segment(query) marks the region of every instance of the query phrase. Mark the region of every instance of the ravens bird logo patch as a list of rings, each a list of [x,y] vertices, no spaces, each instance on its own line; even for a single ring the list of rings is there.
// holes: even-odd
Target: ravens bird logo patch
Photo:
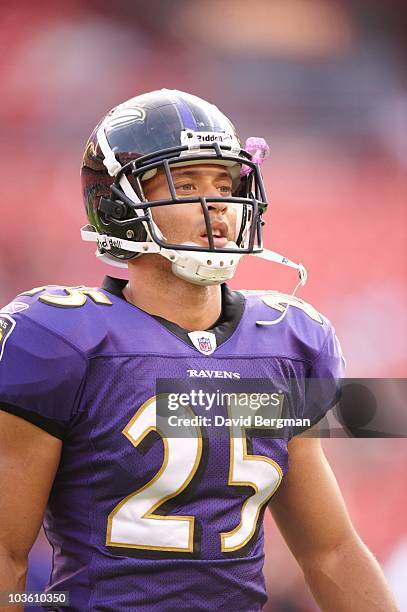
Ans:
[[[4,314],[0,314],[0,361],[3,355],[5,345],[8,338],[12,332],[15,326],[15,320],[11,316]]]

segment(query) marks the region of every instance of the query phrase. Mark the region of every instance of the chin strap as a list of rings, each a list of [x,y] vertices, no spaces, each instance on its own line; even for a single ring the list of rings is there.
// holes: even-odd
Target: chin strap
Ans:
[[[81,236],[84,241],[96,242],[98,246],[96,255],[107,263],[121,267],[127,267],[127,260],[120,261],[110,256],[109,252],[113,247],[135,253],[145,254],[152,253],[159,254],[172,263],[172,271],[178,277],[198,285],[210,285],[222,283],[232,278],[239,262],[243,255],[233,253],[188,251],[176,250],[162,248],[154,242],[135,242],[98,233],[93,226],[87,225],[81,228]],[[265,249],[259,253],[252,253],[252,255],[274,263],[278,263],[299,270],[299,281],[292,294],[293,297],[300,286],[304,286],[307,280],[307,272],[304,266],[296,263],[276,252]],[[258,325],[272,325],[282,321],[288,310],[288,305],[279,318],[273,321],[257,321]],[[228,247],[236,247],[236,243],[230,242]],[[185,243],[186,246],[194,243]]]
[[[280,254],[270,250],[265,249],[260,253],[253,253],[253,255],[272,262],[282,264],[298,270],[299,276],[299,280],[292,293],[291,292],[291,297],[295,296],[298,289],[306,284],[308,275],[306,269],[302,263],[298,264],[288,259]],[[256,321],[256,325],[269,326],[280,323],[285,317],[291,304],[287,303],[282,314],[276,319],[269,321]]]
[[[277,263],[291,267],[299,271],[300,285],[305,285],[307,281],[307,272],[304,266],[300,263],[298,264],[278,253],[264,248],[261,252],[257,253],[252,253],[252,255],[272,262]]]
[[[96,253],[97,257],[107,263],[122,267],[127,267],[127,260],[116,260],[108,253],[113,247],[135,253],[146,254],[150,253],[159,254],[172,263],[172,271],[178,277],[189,282],[200,285],[208,285],[219,284],[233,277],[238,264],[243,254],[215,252],[188,251],[167,249],[161,247],[154,242],[136,242],[97,233],[94,227],[89,224],[81,228],[81,236],[84,241],[96,242],[98,246]],[[229,242],[227,246],[237,248],[235,243]],[[185,243],[185,245],[193,245],[193,243]]]

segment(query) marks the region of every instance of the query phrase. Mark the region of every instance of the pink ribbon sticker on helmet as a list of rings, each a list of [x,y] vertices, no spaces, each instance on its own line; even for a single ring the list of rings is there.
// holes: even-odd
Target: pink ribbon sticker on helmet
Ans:
[[[249,137],[246,141],[245,150],[251,154],[253,162],[260,166],[264,161],[269,154],[270,148],[265,139],[260,137]],[[246,165],[242,165],[240,172],[241,177],[245,176],[251,172],[251,168]]]

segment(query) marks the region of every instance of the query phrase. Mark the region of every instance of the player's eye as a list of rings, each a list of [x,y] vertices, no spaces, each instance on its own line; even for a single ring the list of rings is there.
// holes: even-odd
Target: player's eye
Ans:
[[[218,188],[219,192],[223,195],[231,195],[232,193],[232,189],[230,185],[226,185],[219,185]]]
[[[191,183],[177,183],[179,184],[175,184],[175,187],[176,191],[185,192],[190,192],[194,190],[194,185]]]

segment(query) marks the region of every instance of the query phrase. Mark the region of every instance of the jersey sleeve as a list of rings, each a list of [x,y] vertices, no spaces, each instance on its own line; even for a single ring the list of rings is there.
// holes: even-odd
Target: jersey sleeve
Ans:
[[[12,316],[0,314],[0,327],[3,320],[3,332],[0,342],[0,409],[25,419],[59,438],[63,437],[76,410],[77,404],[86,370],[86,358],[66,340],[42,325],[20,314]]]
[[[313,362],[310,371],[309,377],[305,382],[305,397],[303,418],[309,419],[311,427],[321,420],[332,407],[336,404],[340,397],[340,385],[341,379],[344,375],[345,363],[340,344],[333,328],[328,321],[328,332],[322,348]]]

